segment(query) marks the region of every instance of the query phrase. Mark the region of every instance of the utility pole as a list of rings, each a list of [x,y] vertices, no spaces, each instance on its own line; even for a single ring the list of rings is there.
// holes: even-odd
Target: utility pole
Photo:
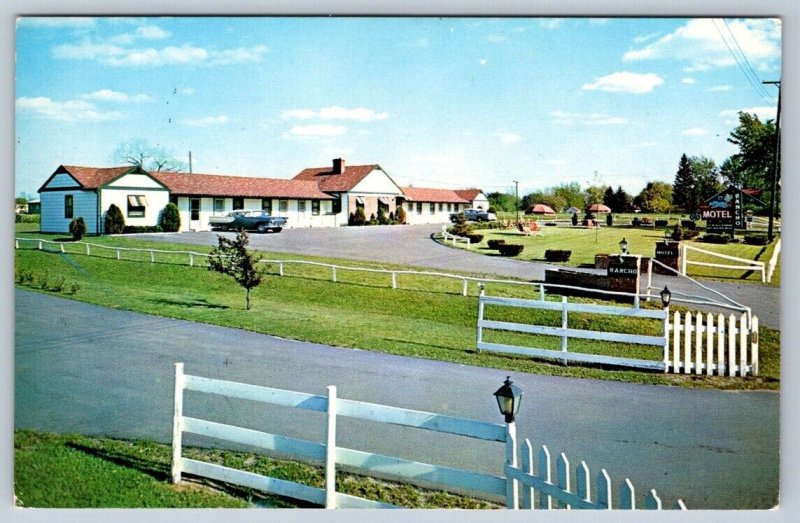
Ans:
[[[778,89],[778,95],[776,119],[775,151],[772,168],[770,205],[769,210],[768,233],[768,240],[772,242],[773,236],[773,226],[776,202],[776,197],[777,181],[780,175],[780,127],[781,105],[781,83],[779,79],[778,81],[764,81],[763,84],[777,85]]]
[[[515,180],[515,181],[512,182],[515,183],[515,196],[516,206],[515,204],[516,210],[516,221],[518,222],[520,221],[519,214],[520,207],[519,202],[519,197],[518,186],[519,182]]]

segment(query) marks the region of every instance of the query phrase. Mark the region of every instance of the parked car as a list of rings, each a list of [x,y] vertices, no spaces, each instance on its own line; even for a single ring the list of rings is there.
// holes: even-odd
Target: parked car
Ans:
[[[450,220],[454,223],[458,221],[459,214],[463,214],[465,219],[468,221],[480,222],[489,221],[497,221],[497,216],[493,213],[479,209],[467,209],[459,213],[454,213],[450,215]]]
[[[209,223],[212,229],[231,230],[237,230],[241,229],[250,230],[256,230],[261,233],[270,232],[280,232],[287,222],[287,217],[282,217],[272,216],[263,211],[257,210],[251,211],[234,211],[224,216],[213,216],[209,218]]]

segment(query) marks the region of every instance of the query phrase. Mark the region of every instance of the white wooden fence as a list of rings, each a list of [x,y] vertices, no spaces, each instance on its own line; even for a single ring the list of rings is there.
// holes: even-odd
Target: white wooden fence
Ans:
[[[468,491],[489,499],[505,497],[507,508],[518,509],[522,485],[522,508],[532,508],[531,501],[538,495],[543,508],[613,508],[609,476],[604,468],[601,472],[604,493],[593,505],[588,498],[588,476],[579,476],[577,491],[570,485],[567,456],[559,457],[557,481],[551,480],[550,463],[540,460],[540,475],[534,473],[532,463],[523,456],[523,468],[518,465],[516,423],[497,424],[338,398],[335,386],[329,386],[327,397],[184,374],[183,363],[175,363],[175,375],[172,462],[172,483],[180,483],[184,474],[204,477],[330,508],[399,508],[393,505],[336,492],[336,465],[343,465],[365,475],[373,473],[412,483],[419,481],[449,491]],[[337,418],[342,416],[421,429],[504,444],[504,469],[506,477],[406,460],[401,458],[359,451],[338,446],[336,439]],[[184,415],[184,391],[194,391],[326,413],[326,442],[318,443],[214,422]],[[325,462],[325,487],[321,488],[265,476],[189,458],[183,456],[183,436],[185,432],[260,448],[303,460]],[[618,509],[636,509],[634,488],[626,478],[621,485]],[[662,509],[657,497],[653,490],[645,501],[646,508]],[[674,508],[686,509],[679,499]],[[540,455],[549,455],[547,448],[543,446]],[[583,461],[580,468],[589,473]],[[526,440],[529,455],[532,445]]]
[[[444,242],[450,242],[454,247],[458,242],[465,243],[468,250],[471,245],[471,240],[468,238],[454,235],[448,232],[446,225],[442,227],[441,235]]]
[[[686,312],[682,322],[680,312],[674,311],[672,323],[667,309],[640,309],[637,301],[633,307],[626,307],[569,303],[566,296],[559,302],[487,296],[479,297],[476,342],[477,350],[516,354],[534,357],[559,360],[566,364],[570,361],[617,366],[676,373],[734,376],[758,375],[758,318],[744,313],[737,318],[731,313],[727,320],[721,313],[716,318],[710,313],[706,314]],[[661,335],[654,336],[569,328],[569,313],[585,313],[657,320],[661,323]],[[569,351],[569,338],[662,347],[662,361],[631,358]],[[555,311],[561,311],[561,326],[554,326],[526,324],[485,319],[485,305]],[[557,337],[561,337],[561,350],[484,342],[484,329]]]
[[[771,282],[775,270],[777,265],[781,249],[781,239],[778,239],[777,241],[770,260],[767,266],[767,271],[766,278],[767,282]]]
[[[681,246],[682,251],[681,274],[686,275],[688,265],[693,265],[711,267],[729,270],[738,270],[757,271],[761,273],[761,278],[762,282],[767,282],[767,276],[764,262],[756,261],[713,252],[683,243]],[[701,253],[709,256],[742,263],[742,265],[721,264],[689,260],[689,252],[693,251]]]

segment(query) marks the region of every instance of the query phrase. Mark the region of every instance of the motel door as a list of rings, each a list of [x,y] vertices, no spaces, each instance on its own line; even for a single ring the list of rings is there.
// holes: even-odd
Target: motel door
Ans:
[[[201,200],[198,198],[190,198],[190,217],[189,230],[200,230],[200,220]]]

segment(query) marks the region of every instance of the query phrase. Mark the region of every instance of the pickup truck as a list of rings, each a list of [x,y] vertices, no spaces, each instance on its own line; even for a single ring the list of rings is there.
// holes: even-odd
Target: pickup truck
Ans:
[[[497,221],[497,216],[493,213],[479,209],[467,209],[459,213],[454,213],[449,216],[452,223],[457,223],[459,214],[463,214],[464,218],[468,221],[480,222],[487,221]]]
[[[250,230],[256,230],[261,233],[272,231],[275,232],[280,232],[287,222],[287,218],[272,216],[263,211],[257,210],[251,211],[234,211],[224,216],[213,216],[209,218],[209,224],[212,229],[231,230],[237,230],[241,229]]]

